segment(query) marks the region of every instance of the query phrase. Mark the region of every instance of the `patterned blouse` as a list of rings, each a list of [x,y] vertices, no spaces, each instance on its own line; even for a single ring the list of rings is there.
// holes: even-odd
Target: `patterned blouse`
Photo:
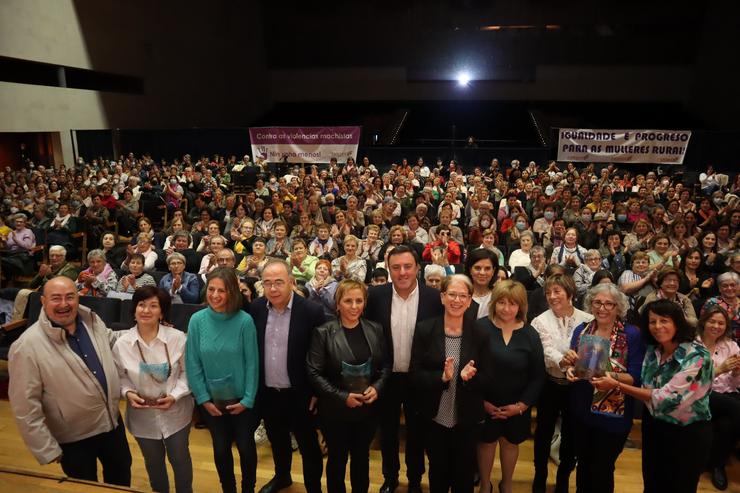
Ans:
[[[740,375],[735,375],[731,372],[726,372],[715,377],[712,386],[712,391],[718,393],[735,393],[740,391]],[[734,341],[728,339],[724,339],[717,342],[713,353],[712,358],[715,367],[721,365],[724,361],[730,357],[740,354],[740,349]]]
[[[701,313],[715,305],[719,306],[727,312],[730,318],[733,338],[736,342],[740,341],[740,303],[735,311],[733,310],[729,304],[720,296],[716,296],[708,299],[702,308]]]
[[[642,368],[642,383],[645,388],[653,389],[651,397],[646,406],[654,418],[673,424],[684,426],[697,421],[711,421],[711,414],[709,408],[709,398],[713,377],[713,364],[711,356],[705,346],[698,341],[681,343],[667,360],[661,364],[661,350],[657,347],[651,346],[646,353]]]

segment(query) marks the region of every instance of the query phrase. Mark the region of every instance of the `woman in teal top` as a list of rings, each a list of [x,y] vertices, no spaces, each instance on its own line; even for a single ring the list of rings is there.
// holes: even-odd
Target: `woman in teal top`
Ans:
[[[649,412],[643,413],[642,430],[643,437],[642,466],[645,493],[662,492],[682,493],[695,492],[702,472],[708,462],[712,436],[709,398],[713,377],[713,365],[710,353],[702,343],[694,340],[695,330],[686,320],[680,306],[666,299],[649,303],[644,311],[643,336],[648,346],[642,368],[642,388],[616,382],[610,375],[595,380],[594,386],[601,390],[614,389],[644,401]]]
[[[254,404],[258,386],[259,361],[256,330],[252,317],[240,309],[242,300],[237,279],[233,269],[217,268],[207,276],[206,294],[207,308],[194,314],[189,323],[186,351],[186,369],[189,385],[197,404],[203,407],[205,420],[212,437],[215,463],[223,492],[237,492],[231,444],[235,442],[239,451],[242,476],[241,491],[248,492],[254,491],[256,476],[257,456],[253,433],[257,425]]]

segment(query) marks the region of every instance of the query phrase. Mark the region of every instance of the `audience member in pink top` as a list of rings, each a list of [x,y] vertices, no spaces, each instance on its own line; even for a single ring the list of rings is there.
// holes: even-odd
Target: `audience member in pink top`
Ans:
[[[712,475],[712,482],[717,489],[724,490],[728,487],[725,465],[740,434],[740,352],[740,347],[731,339],[730,332],[731,323],[727,313],[719,306],[715,305],[705,310],[698,323],[698,336],[705,345],[711,354],[714,365],[714,377],[710,399],[713,429],[713,441],[709,464]]]

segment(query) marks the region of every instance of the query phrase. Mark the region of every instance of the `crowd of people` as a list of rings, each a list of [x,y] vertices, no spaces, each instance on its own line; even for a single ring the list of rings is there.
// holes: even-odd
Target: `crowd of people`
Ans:
[[[567,492],[574,469],[578,493],[614,491],[614,470],[637,416],[641,418],[644,491],[692,492],[706,469],[718,490],[729,487],[725,468],[740,439],[740,263],[740,174],[733,181],[709,167],[697,183],[685,183],[681,174],[634,173],[611,165],[498,163],[464,170],[456,163],[401,162],[381,171],[368,160],[278,169],[245,156],[239,164],[259,168],[255,187],[235,194],[230,173],[237,158],[185,156],[170,163],[131,155],[116,161],[95,160],[65,169],[25,168],[0,172],[4,276],[36,274],[25,288],[6,288],[0,295],[14,302],[11,320],[23,318],[31,291],[42,291],[43,313],[10,348],[10,400],[23,440],[41,464],[58,461],[68,476],[97,480],[97,460],[103,464],[104,481],[129,486],[131,459],[124,428],[137,439],[153,491],[169,491],[165,457],[173,468],[176,492],[192,491],[193,471],[188,442],[194,407],[212,436],[214,460],[223,492],[237,491],[231,445],[236,442],[241,468],[241,491],[255,491],[257,459],[255,433],[263,425],[272,449],[274,476],[259,492],[274,493],[291,485],[292,436],[301,454],[305,491],[320,493],[324,474],[329,493],[344,492],[347,461],[352,491],[369,491],[369,446],[378,433],[382,457],[383,493],[399,489],[401,410],[405,427],[404,453],[408,493],[420,493],[427,456],[430,492],[512,491],[520,444],[529,438],[535,408],[533,493],[546,491],[551,454],[558,464],[554,491]],[[80,296],[131,298],[135,326],[126,331],[110,331],[96,314],[80,304]],[[183,328],[167,324],[173,304],[205,304]],[[70,259],[78,253],[77,232],[85,232],[91,249],[79,265]],[[47,245],[47,257],[36,267],[37,244]],[[126,400],[125,426],[117,410],[120,397]],[[498,448],[501,478],[491,478]],[[328,453],[325,472],[320,436]]]

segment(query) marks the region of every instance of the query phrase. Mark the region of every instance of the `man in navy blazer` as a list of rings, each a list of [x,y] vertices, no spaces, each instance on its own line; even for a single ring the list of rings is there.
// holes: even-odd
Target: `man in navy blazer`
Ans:
[[[393,369],[380,402],[381,415],[380,420],[383,484],[379,493],[393,493],[398,485],[398,477],[400,468],[399,455],[399,443],[400,411],[403,406],[406,426],[406,447],[405,460],[407,468],[408,488],[409,493],[421,493],[420,483],[424,470],[424,451],[423,432],[408,381],[408,374],[414,330],[417,322],[444,314],[439,291],[418,282],[420,263],[417,253],[410,247],[402,245],[393,249],[388,258],[388,269],[393,284],[370,287],[365,317],[382,325],[390,353]]]
[[[295,283],[285,262],[281,260],[272,260],[265,265],[262,275],[264,296],[255,300],[249,308],[256,326],[261,368],[259,389],[256,406],[264,421],[268,437],[271,443],[276,475],[261,489],[259,493],[274,493],[292,484],[291,472],[292,456],[290,433],[294,433],[303,461],[303,471],[305,490],[309,493],[320,493],[323,468],[322,455],[313,418],[315,399],[307,378],[306,359],[312,335],[315,329],[326,321],[322,307],[303,298],[292,290]]]

